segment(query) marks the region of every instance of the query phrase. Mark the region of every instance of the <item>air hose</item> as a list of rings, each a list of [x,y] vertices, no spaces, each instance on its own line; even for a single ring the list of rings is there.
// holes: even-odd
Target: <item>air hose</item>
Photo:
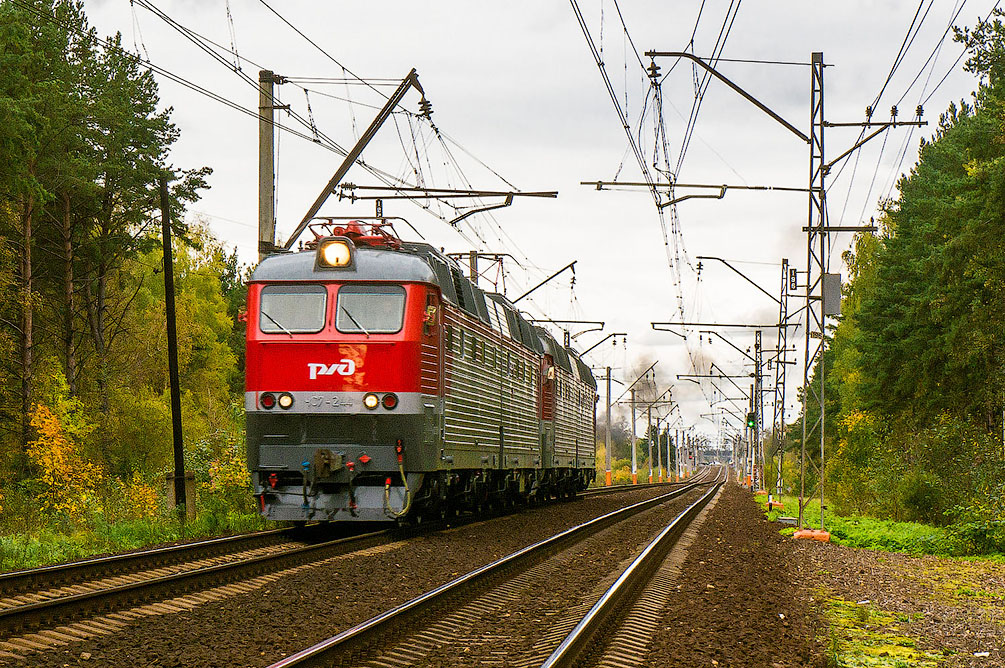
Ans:
[[[399,438],[396,443],[396,452],[399,471],[403,482],[405,493],[404,504],[400,512],[396,512],[391,509],[390,502],[390,498],[391,477],[386,478],[384,493],[384,511],[385,515],[393,519],[398,519],[405,516],[409,512],[412,501],[411,491],[409,487],[403,463],[403,452],[402,443]]]

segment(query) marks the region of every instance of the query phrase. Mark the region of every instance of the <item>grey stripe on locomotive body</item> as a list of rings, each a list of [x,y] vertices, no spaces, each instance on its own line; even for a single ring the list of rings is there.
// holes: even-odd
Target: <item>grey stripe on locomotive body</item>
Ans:
[[[503,295],[484,293],[464,276],[458,263],[427,244],[405,242],[399,251],[361,246],[355,249],[353,269],[333,271],[316,269],[313,251],[270,256],[254,270],[252,282],[419,282],[439,286],[443,299],[441,350],[425,344],[421,352],[421,388],[425,405],[422,444],[437,450],[408,458],[409,471],[518,468],[577,468],[592,471],[595,463],[595,405],[598,385],[586,365],[571,351],[563,349],[547,332],[532,327]],[[539,398],[543,352],[554,356],[556,399],[553,425],[540,420]],[[435,381],[439,366],[446,395],[442,401],[436,396]],[[510,337],[500,331],[499,318],[505,318]],[[493,311],[499,314],[493,323]]]

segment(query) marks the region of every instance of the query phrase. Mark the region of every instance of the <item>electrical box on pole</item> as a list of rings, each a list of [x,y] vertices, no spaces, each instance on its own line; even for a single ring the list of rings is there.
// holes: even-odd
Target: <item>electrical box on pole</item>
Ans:
[[[837,273],[824,273],[822,277],[823,285],[822,295],[823,297],[823,309],[824,315],[832,316],[841,314],[841,274]]]

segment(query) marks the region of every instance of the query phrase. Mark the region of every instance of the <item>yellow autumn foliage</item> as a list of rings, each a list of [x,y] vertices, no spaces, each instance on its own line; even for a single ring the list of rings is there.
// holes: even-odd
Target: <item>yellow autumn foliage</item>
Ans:
[[[28,446],[27,454],[39,473],[36,480],[39,485],[38,500],[43,511],[52,516],[65,518],[75,522],[85,518],[96,506],[96,489],[102,478],[100,467],[89,461],[82,453],[78,443],[70,435],[57,414],[44,404],[35,404],[31,414],[31,425],[37,436]]]
[[[134,519],[139,519],[153,517],[158,513],[160,502],[160,497],[155,487],[144,482],[139,472],[133,472],[132,479],[124,484],[123,491],[123,497],[129,516]]]

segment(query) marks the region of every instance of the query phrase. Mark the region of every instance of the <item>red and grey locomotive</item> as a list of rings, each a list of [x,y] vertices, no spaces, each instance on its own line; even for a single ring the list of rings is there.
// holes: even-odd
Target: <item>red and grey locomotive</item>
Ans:
[[[427,244],[400,241],[384,222],[353,222],[340,226],[328,223],[312,226],[316,239],[299,252],[269,256],[258,265],[249,284],[246,395],[248,463],[260,510],[269,519],[298,521],[387,521],[409,516],[431,516],[577,493],[594,478],[596,382],[587,365],[544,330],[533,327],[503,295],[485,293],[464,276],[458,263]]]

